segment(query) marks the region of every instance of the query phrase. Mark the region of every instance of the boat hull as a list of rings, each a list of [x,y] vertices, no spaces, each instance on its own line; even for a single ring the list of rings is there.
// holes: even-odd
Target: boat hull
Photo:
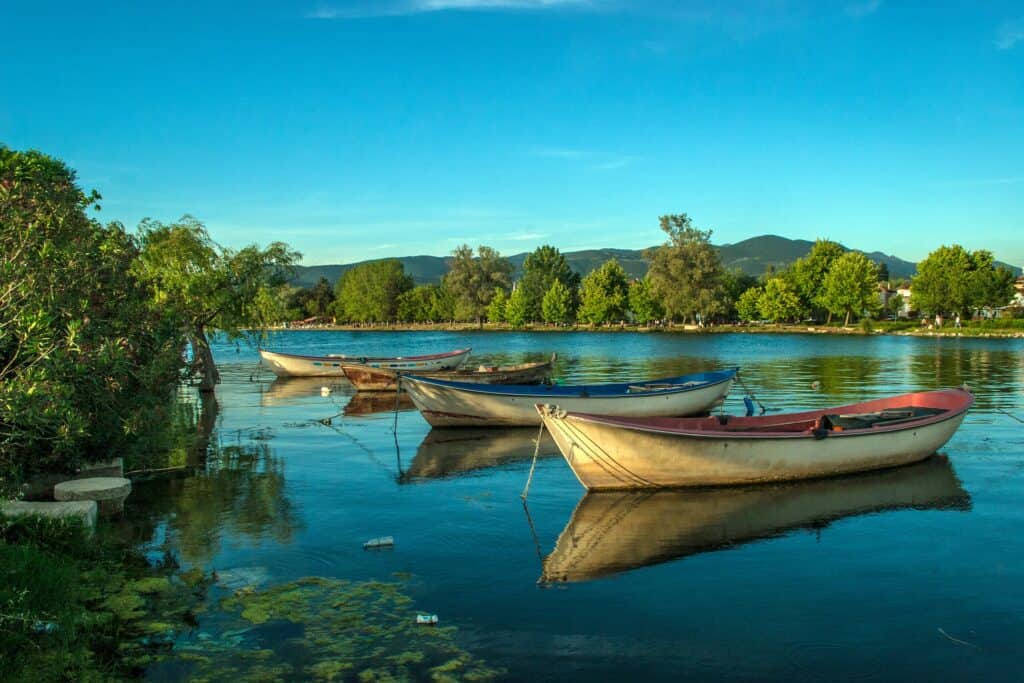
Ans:
[[[542,392],[516,395],[478,392],[421,381],[414,378],[403,378],[403,385],[428,423],[435,427],[526,426],[540,425],[541,419],[534,405],[546,402]],[[706,411],[724,399],[732,385],[732,378],[705,386],[678,392],[655,392],[648,394],[629,394],[610,396],[557,396],[558,404],[566,409],[627,417],[690,415]]]
[[[601,490],[736,485],[818,478],[897,467],[920,461],[933,454],[949,440],[963,421],[966,411],[952,414],[944,419],[899,430],[843,432],[819,438],[810,435],[794,438],[694,435],[628,428],[540,407],[545,424],[579,482],[589,490]]]
[[[356,361],[371,367],[379,367],[412,372],[430,372],[444,370],[453,370],[463,364],[469,356],[470,349],[428,356],[382,358],[359,358],[348,356],[311,356],[277,353],[260,349],[259,353],[264,363],[279,377],[345,377],[345,365]]]
[[[417,372],[418,376],[484,384],[538,384],[550,379],[552,372],[551,362],[542,362],[502,368],[485,372],[466,370],[443,370],[435,372]],[[344,376],[360,391],[397,391],[399,371],[359,364],[343,365]]]

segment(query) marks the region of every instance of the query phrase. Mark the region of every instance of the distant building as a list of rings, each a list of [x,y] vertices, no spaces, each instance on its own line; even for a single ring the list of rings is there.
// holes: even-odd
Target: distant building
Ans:
[[[1011,305],[1016,306],[1024,307],[1024,275],[1017,278],[1014,284],[1015,292]]]
[[[896,295],[900,296],[903,302],[900,311],[897,312],[898,317],[906,318],[910,318],[913,312],[911,305],[911,296],[912,292],[910,287],[900,287],[896,289]]]

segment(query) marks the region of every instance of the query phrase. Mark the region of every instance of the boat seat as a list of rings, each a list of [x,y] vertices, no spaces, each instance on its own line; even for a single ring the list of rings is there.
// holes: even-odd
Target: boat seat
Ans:
[[[917,419],[940,414],[947,411],[937,408],[907,406],[909,407],[888,408],[877,412],[858,414],[827,414],[822,416],[820,423],[820,428],[828,430],[839,431],[849,429],[863,429]]]

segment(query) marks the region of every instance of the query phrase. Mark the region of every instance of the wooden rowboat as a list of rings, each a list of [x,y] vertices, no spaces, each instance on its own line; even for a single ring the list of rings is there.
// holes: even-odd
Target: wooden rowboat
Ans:
[[[975,399],[967,390],[951,390],[915,393],[822,410],[761,417],[712,416],[705,418],[620,417],[573,412],[551,405],[537,405],[537,410],[576,477],[589,490],[730,485],[805,479],[874,470],[908,464],[926,458],[951,439]]]
[[[397,370],[427,372],[455,369],[465,362],[472,350],[467,348],[439,354],[398,357],[377,357],[346,355],[311,356],[272,352],[261,349],[259,352],[262,359],[275,374],[282,377],[307,376],[345,376],[343,367],[346,363],[354,363]]]
[[[736,375],[736,368],[642,382],[587,385],[543,385],[533,386],[511,385],[483,385],[409,375],[402,378],[402,384],[428,423],[435,427],[496,426],[522,426],[539,425],[541,420],[535,404],[556,403],[574,410],[624,416],[667,416],[690,415],[706,411],[725,398]]]
[[[543,560],[542,582],[585,581],[664,562],[776,537],[801,528],[819,531],[835,520],[892,510],[970,510],[971,500],[945,457],[936,456],[906,467],[834,478],[769,485],[681,490],[588,492],[577,505],[551,553]]]
[[[439,379],[445,379],[463,382],[485,384],[518,384],[522,385],[539,384],[551,378],[554,356],[548,361],[493,367],[481,366],[474,370],[464,368],[431,372],[414,372],[418,376]],[[359,364],[343,364],[342,368],[347,379],[360,391],[396,391],[398,387],[398,379],[405,371]]]

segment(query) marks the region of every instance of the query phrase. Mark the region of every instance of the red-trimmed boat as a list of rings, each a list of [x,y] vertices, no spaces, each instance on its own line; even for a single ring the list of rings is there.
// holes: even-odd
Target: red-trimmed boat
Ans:
[[[279,377],[344,376],[344,367],[346,363],[356,363],[367,366],[414,372],[428,372],[444,370],[452,370],[462,365],[469,356],[471,349],[467,348],[438,354],[397,357],[376,357],[336,354],[325,356],[298,355],[272,352],[261,349],[259,353],[263,361]]]
[[[913,393],[816,411],[755,417],[715,416],[700,418],[657,418],[617,417],[565,411],[553,405],[537,405],[537,409],[570,467],[584,487],[591,490],[733,485],[806,479],[888,468],[920,461],[934,453],[952,437],[973,403],[973,395],[963,389]]]

